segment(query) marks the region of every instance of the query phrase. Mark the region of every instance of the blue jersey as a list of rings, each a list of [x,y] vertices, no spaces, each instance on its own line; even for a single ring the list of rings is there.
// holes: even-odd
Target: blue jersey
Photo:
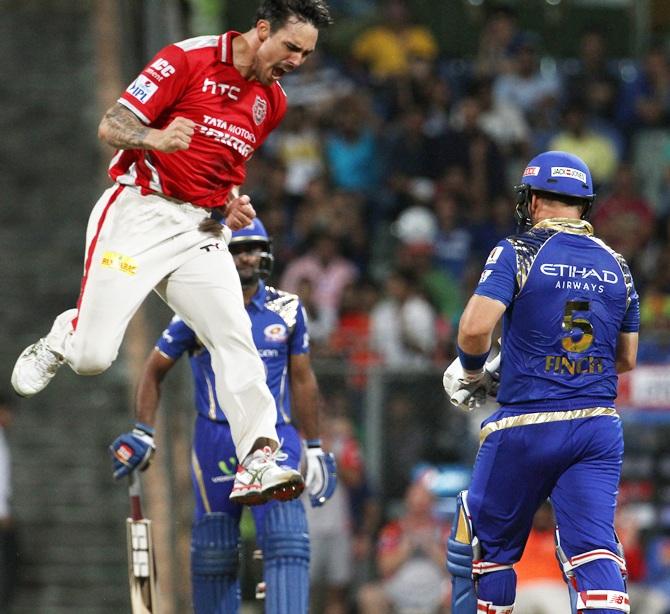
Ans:
[[[504,406],[555,409],[584,408],[594,406],[613,406],[617,391],[617,378],[615,362],[617,338],[620,332],[637,332],[639,328],[639,301],[628,266],[623,258],[594,236],[591,224],[582,220],[554,219],[541,222],[523,234],[503,240],[490,253],[475,293],[500,301],[507,306],[503,321],[501,380],[497,401]]]
[[[277,405],[277,425],[291,423],[291,399],[288,373],[290,356],[307,353],[310,348],[303,307],[297,295],[287,293],[264,285],[262,281],[246,310],[251,320],[254,343],[265,366],[267,383]],[[205,417],[215,421],[228,422],[215,396],[214,374],[211,365],[210,355],[191,329],[180,318],[175,317],[157,342],[156,349],[167,357],[176,360],[186,351],[189,356],[195,387],[196,410]]]

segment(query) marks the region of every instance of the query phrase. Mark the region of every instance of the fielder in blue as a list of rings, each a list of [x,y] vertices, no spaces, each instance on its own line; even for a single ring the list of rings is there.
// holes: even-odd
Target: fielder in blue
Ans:
[[[462,493],[448,546],[448,566],[453,576],[453,614],[512,613],[517,583],[513,565],[521,558],[536,510],[549,497],[557,519],[557,554],[567,581],[573,613],[597,614],[629,612],[625,560],[614,530],[614,514],[623,453],[622,424],[615,408],[617,374],[635,367],[638,341],[639,301],[625,260],[595,236],[587,218],[595,195],[589,169],[581,159],[566,152],[550,151],[536,156],[527,166],[517,190],[517,218],[524,232],[501,241],[490,253],[478,285],[461,318],[457,337],[461,377],[445,377],[444,383],[451,400],[461,398],[466,408],[480,404],[493,382],[485,366],[494,330],[502,317],[501,360],[497,410],[481,424],[480,445],[468,491]]]
[[[195,501],[191,548],[191,573],[194,610],[196,614],[236,614],[240,608],[239,565],[239,523],[243,507],[229,498],[232,489],[240,486],[234,476],[239,465],[227,420],[215,396],[214,376],[207,351],[184,321],[175,317],[162,335],[147,361],[138,389],[136,414],[138,421],[133,431],[119,437],[112,445],[112,452],[124,446],[133,453],[113,454],[115,477],[119,478],[134,470],[146,468],[154,450],[153,427],[159,402],[161,381],[183,353],[189,355],[194,380],[197,415],[194,431],[191,472]],[[306,443],[307,487],[312,506],[320,506],[333,494],[336,484],[334,456],[322,452],[318,429],[318,387],[309,356],[309,340],[303,306],[297,296],[266,286],[263,279],[270,275],[273,259],[270,240],[262,223],[257,218],[247,227],[233,233],[229,247],[241,280],[246,308],[250,318],[254,341],[266,368],[267,382],[277,405],[277,431],[280,438],[284,464],[297,470],[301,460],[302,443],[291,416],[294,407]],[[282,502],[268,499],[251,501],[258,542],[264,561],[265,611],[274,614],[307,614],[309,599],[309,546],[307,521],[302,502],[298,499]],[[125,464],[119,458],[130,458]]]

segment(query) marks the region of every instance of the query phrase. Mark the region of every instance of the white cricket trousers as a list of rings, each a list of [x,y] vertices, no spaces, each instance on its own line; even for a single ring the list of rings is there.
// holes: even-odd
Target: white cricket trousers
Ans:
[[[240,281],[227,245],[232,231],[223,227],[225,238],[216,238],[199,230],[198,224],[209,215],[209,210],[186,203],[176,203],[156,195],[143,196],[136,187],[115,185],[104,192],[92,211],[87,227],[85,265],[77,308],[69,310],[58,316],[46,340],[50,347],[63,355],[70,367],[80,375],[93,375],[105,371],[115,359],[129,322],[152,289],[191,327],[210,353],[215,376],[216,394],[230,424],[238,459],[245,459],[257,438],[264,437],[277,441],[275,402],[266,384],[265,370],[252,338],[250,320],[244,306]]]

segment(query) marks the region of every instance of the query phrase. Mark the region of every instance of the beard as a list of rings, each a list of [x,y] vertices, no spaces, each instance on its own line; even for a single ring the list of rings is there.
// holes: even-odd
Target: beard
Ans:
[[[255,285],[259,279],[259,275],[258,271],[247,272],[245,271],[242,272],[238,271],[239,276],[242,288],[246,288]]]

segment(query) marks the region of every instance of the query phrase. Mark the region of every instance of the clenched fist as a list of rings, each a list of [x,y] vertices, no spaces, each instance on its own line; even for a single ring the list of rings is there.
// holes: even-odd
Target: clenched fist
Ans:
[[[196,126],[195,122],[189,119],[182,117],[177,117],[166,127],[160,130],[152,130],[147,136],[146,141],[150,148],[159,151],[166,153],[171,153],[180,150],[185,150],[189,148]]]
[[[226,210],[226,225],[233,231],[239,230],[249,225],[256,216],[255,210],[251,204],[249,195],[242,195],[234,198],[228,202]]]

